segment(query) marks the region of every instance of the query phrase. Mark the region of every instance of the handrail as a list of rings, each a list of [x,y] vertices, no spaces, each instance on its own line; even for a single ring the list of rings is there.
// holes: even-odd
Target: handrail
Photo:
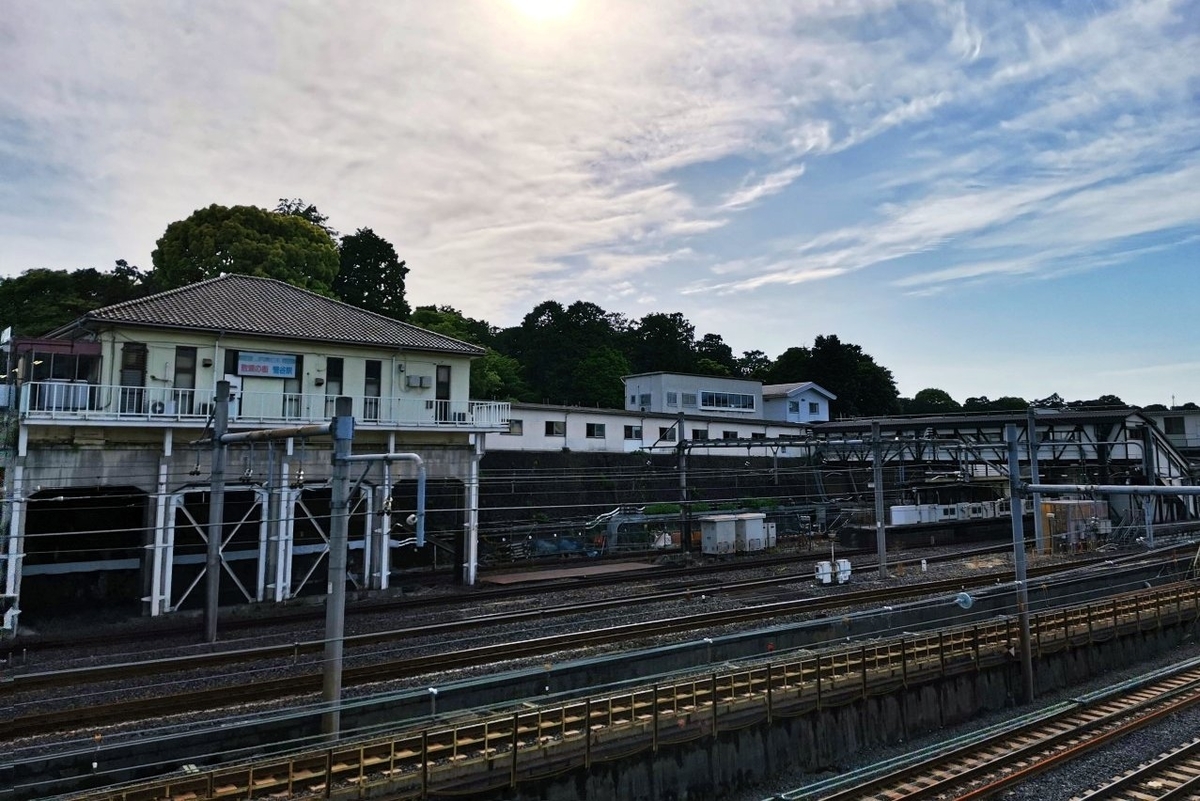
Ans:
[[[71,423],[84,420],[205,425],[213,409],[213,392],[209,389],[184,389],[167,386],[135,387],[63,381],[39,381],[22,384],[19,410],[25,420]],[[506,429],[511,415],[511,404],[506,402],[365,396],[352,396],[356,424],[361,426]],[[328,421],[332,417],[334,396],[318,393],[288,393],[280,392],[240,392],[231,399],[230,424],[292,424]]]

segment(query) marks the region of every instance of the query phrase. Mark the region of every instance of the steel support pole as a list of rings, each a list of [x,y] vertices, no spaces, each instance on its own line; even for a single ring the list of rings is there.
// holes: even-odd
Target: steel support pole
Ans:
[[[879,569],[879,576],[882,580],[887,578],[885,522],[885,515],[883,485],[883,447],[880,422],[876,421],[872,423],[874,499],[875,503],[877,558]]]
[[[680,520],[680,535],[682,551],[687,552],[691,550],[690,524],[690,513],[688,501],[687,470],[687,448],[684,438],[685,415],[681,412],[677,418],[676,428],[677,440],[677,466],[679,477]]]
[[[478,524],[479,518],[479,501],[480,463],[484,449],[484,433],[474,434],[466,491],[465,550],[464,582],[466,586],[475,586],[477,582],[479,534]]]
[[[1030,484],[1036,485],[1040,481],[1038,457],[1040,448],[1040,438],[1037,432],[1036,415],[1035,409],[1029,407],[1027,414],[1027,442],[1030,466]],[[1035,553],[1049,553],[1046,541],[1041,506],[1041,494],[1035,492],[1032,496],[1034,527]],[[1012,514],[1024,514],[1018,503],[1012,506]]]
[[[1157,481],[1156,460],[1153,437],[1150,427],[1146,426],[1142,431],[1143,469],[1147,486],[1155,486]],[[1156,501],[1153,495],[1147,495],[1143,507],[1145,527],[1145,546],[1154,548],[1154,521]]]
[[[217,383],[212,437],[209,516],[206,556],[206,596],[204,614],[205,641],[211,643],[216,641],[220,583],[224,507],[226,446],[222,439],[227,432],[229,415],[230,383],[224,379]]]
[[[347,544],[349,509],[349,463],[354,427],[351,398],[339,395],[335,402],[335,414],[331,428],[334,439],[334,448],[332,457],[330,539],[323,674],[323,700],[327,709],[322,718],[322,733],[335,740],[340,730],[340,706],[341,702],[347,559]]]
[[[1008,449],[1008,464],[1010,484],[1010,498],[1015,512],[1011,515],[1012,527],[1018,620],[1020,631],[1020,653],[1023,681],[1024,703],[1031,703],[1034,699],[1034,689],[1031,646],[1030,624],[1028,604],[1026,559],[1023,523],[1023,518],[1019,511],[1021,492],[1018,440],[1016,425],[1009,422],[1006,426],[1005,433]]]

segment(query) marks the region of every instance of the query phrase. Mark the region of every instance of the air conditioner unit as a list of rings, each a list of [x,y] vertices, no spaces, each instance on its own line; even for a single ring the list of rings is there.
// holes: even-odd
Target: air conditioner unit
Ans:
[[[432,377],[428,376],[420,376],[420,386],[423,388],[428,388],[432,387]]]
[[[422,387],[422,377],[414,375],[406,375],[406,386],[412,388]]]

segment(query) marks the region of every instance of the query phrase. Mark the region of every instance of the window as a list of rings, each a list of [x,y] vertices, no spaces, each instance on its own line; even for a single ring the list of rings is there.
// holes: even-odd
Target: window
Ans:
[[[729,440],[734,440],[739,439],[738,431],[724,430],[722,433],[722,439]]]
[[[800,402],[797,400],[788,400],[788,412],[791,414],[798,414],[800,411]]]
[[[666,392],[666,404],[673,407],[678,405],[678,392]]]
[[[181,414],[191,414],[193,410],[194,393],[196,382],[197,348],[188,346],[177,346],[175,352],[173,388],[172,393],[172,401],[175,405],[175,410]]]
[[[816,415],[820,414],[820,404],[817,402],[808,402],[808,413],[811,415]]]
[[[682,405],[686,408],[695,408],[697,404],[697,397],[695,393],[682,393]]]
[[[565,428],[565,421],[545,421],[545,436],[552,437],[565,437],[566,433]]]
[[[765,433],[760,432],[756,432],[750,434],[750,439],[755,440],[765,439],[766,436]]]
[[[1164,433],[1171,435],[1185,435],[1185,421],[1183,416],[1168,416],[1163,418],[1164,428]]]
[[[692,429],[692,440],[707,440],[709,435],[708,429]]]
[[[639,425],[624,425],[624,440],[636,440],[640,441],[642,438],[642,427]]]
[[[725,409],[751,411],[755,410],[755,396],[750,394],[704,391],[700,395],[700,404],[702,408],[711,409]]]
[[[599,423],[586,423],[586,438],[597,438],[601,439],[605,438],[605,424]]]
[[[334,415],[336,398],[343,394],[344,359],[340,357],[328,357],[326,361],[325,391],[326,401],[326,416]]]
[[[635,395],[630,395],[629,400],[629,404],[632,405],[636,405],[637,401],[637,396]]]
[[[147,346],[143,343],[126,342],[122,346],[119,378],[121,388],[120,392],[119,407],[120,412],[143,412],[145,390],[144,392],[147,360]]]
[[[659,437],[660,441],[674,442],[676,439],[675,429],[674,425],[669,427],[659,427]]]
[[[639,396],[638,405],[645,407],[651,406],[651,395],[648,393],[645,394],[640,394]]]
[[[364,396],[363,417],[368,420],[378,420],[380,416],[380,401],[382,381],[382,361],[367,359],[365,363]]]
[[[505,435],[513,435],[518,436],[523,435],[523,420],[519,419],[510,419],[507,431],[500,432]]]

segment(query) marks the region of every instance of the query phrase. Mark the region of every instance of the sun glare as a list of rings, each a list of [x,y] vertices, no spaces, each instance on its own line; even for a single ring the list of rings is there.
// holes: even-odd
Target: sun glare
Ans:
[[[546,22],[564,18],[569,15],[576,3],[576,0],[508,0],[508,2],[527,18],[536,22]]]

